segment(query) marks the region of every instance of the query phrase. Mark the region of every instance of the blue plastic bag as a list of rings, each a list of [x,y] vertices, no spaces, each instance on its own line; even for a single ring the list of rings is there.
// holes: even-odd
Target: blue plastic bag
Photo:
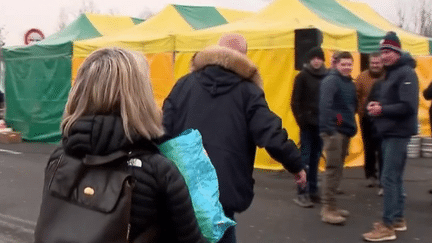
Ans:
[[[216,171],[204,149],[201,135],[198,130],[192,129],[188,129],[179,136],[164,143],[158,146],[162,154],[174,162],[183,176],[188,187],[199,226],[205,238],[212,243],[217,242],[221,239],[224,234],[225,230],[229,227],[236,225],[236,222],[226,217],[219,200],[219,189]]]

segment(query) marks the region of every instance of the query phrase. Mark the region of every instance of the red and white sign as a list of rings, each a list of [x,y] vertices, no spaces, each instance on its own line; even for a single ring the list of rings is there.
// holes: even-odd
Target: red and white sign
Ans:
[[[29,45],[42,40],[45,38],[44,35],[41,30],[33,28],[32,28],[25,33],[24,38],[24,43],[25,45]]]

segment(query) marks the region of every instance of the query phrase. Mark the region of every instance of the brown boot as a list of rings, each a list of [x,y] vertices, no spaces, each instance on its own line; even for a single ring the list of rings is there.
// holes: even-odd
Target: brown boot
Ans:
[[[336,210],[339,214],[341,216],[345,218],[349,217],[350,214],[348,210],[337,208]]]
[[[344,209],[341,209],[336,207],[336,209],[335,209],[337,213],[341,216],[345,218],[348,218],[350,215],[349,211]],[[323,210],[322,210],[320,214],[322,217]]]
[[[341,216],[335,207],[331,207],[327,205],[325,205],[322,207],[321,214],[321,220],[326,223],[339,225],[344,224],[344,223],[346,220],[345,218]]]
[[[377,242],[378,241],[385,241],[396,240],[396,234],[394,229],[385,225],[381,222],[377,222],[379,223],[374,223],[374,229],[371,231],[367,233],[363,234],[363,239],[367,241]]]

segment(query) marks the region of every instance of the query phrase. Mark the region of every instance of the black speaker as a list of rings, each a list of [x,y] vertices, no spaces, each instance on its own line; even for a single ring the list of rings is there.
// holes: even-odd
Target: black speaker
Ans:
[[[322,33],[319,29],[313,28],[309,28],[311,29],[296,29],[295,32],[295,69],[300,71],[303,67],[304,62],[307,61],[306,53],[312,48],[317,46],[321,46],[323,38]]]
[[[369,68],[369,54],[367,54],[361,53],[361,71],[364,71]]]

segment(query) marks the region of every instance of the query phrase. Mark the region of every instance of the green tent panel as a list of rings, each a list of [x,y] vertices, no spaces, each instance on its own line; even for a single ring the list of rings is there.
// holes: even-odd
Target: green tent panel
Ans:
[[[370,53],[375,51],[379,49],[379,43],[381,39],[385,36],[385,31],[382,30],[366,22],[342,6],[334,0],[300,0],[303,4],[323,18],[327,20],[345,27],[357,29],[359,45],[359,51],[362,53]]]
[[[141,23],[145,21],[144,19],[136,18],[132,18],[134,17],[131,18],[134,24],[136,25]]]
[[[91,38],[98,37],[102,36],[93,25],[86,16],[83,14],[65,28],[59,32],[49,36],[37,45],[54,45],[63,43],[75,40],[79,40]]]
[[[21,132],[23,139],[28,141],[49,142],[58,142],[61,137],[60,125],[65,106],[71,86],[72,64],[72,49],[73,41],[102,36],[93,25],[84,13],[61,31],[48,37],[42,41],[30,46],[3,48],[2,51],[6,66],[5,79],[5,89],[6,103],[7,107],[5,117],[7,124],[15,130]]]
[[[5,91],[7,103],[6,116],[7,123],[16,130],[21,132],[24,138],[30,140],[36,139],[45,142],[58,142],[61,136],[59,128],[64,107],[67,100],[70,87],[71,60],[70,55],[54,55],[56,54],[42,58],[29,58],[17,56],[13,58],[6,59],[6,80]],[[16,82],[10,82],[11,79]]]
[[[196,30],[198,30],[212,27],[217,26],[228,23],[227,21],[219,12],[215,7],[199,7],[179,5],[173,5],[177,11],[188,23],[190,25]]]
[[[429,53],[432,54],[432,40],[429,40]]]

